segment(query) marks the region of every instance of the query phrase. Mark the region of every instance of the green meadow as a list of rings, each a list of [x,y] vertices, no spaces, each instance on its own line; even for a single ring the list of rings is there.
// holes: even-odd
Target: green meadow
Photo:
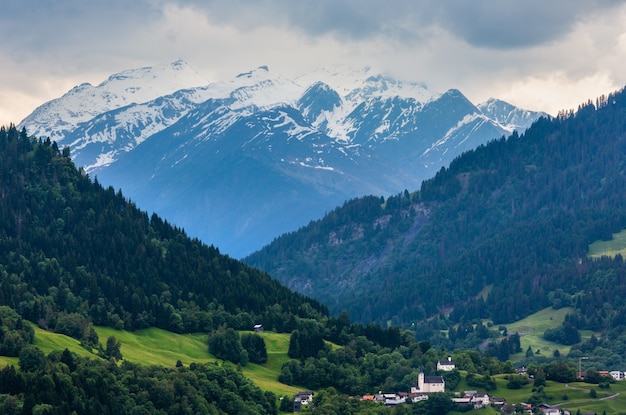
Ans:
[[[509,334],[519,333],[522,353],[510,357],[512,361],[524,359],[526,350],[530,346],[533,351],[540,350],[540,354],[549,357],[553,355],[554,350],[558,349],[561,355],[566,355],[570,351],[570,346],[565,346],[554,342],[548,341],[543,338],[543,334],[546,329],[559,327],[564,320],[566,314],[573,310],[567,307],[556,310],[550,307],[542,310],[516,322],[505,325]],[[585,332],[580,335],[585,337]]]
[[[106,344],[107,337],[114,336],[121,344],[121,351],[124,360],[144,365],[156,365],[164,367],[174,367],[179,359],[184,366],[193,363],[204,363],[221,362],[208,352],[208,334],[178,334],[155,328],[150,328],[133,332],[123,331],[105,327],[95,327],[101,344]],[[268,332],[257,333],[264,338],[268,356],[268,363],[261,365],[252,363],[240,368],[241,372],[263,390],[271,391],[280,396],[286,395],[290,396],[303,389],[283,384],[277,380],[283,362],[289,360],[287,353],[289,342],[289,334]],[[67,336],[47,331],[33,325],[35,332],[35,339],[34,344],[46,354],[67,349],[80,355],[98,359],[97,350],[90,351],[80,345],[79,341]],[[0,356],[0,366],[13,365],[18,367],[18,358]]]
[[[161,329],[151,328],[134,332],[119,331],[111,328],[97,326],[96,330],[100,339],[100,342],[104,344],[109,336],[114,336],[122,344],[121,351],[124,359],[135,363],[174,367],[179,359],[185,366],[193,362],[200,363],[216,362],[218,360],[208,352],[208,334],[176,334]],[[277,379],[283,362],[289,360],[287,353],[290,339],[289,334],[268,332],[258,333],[264,339],[268,356],[268,363],[261,365],[252,363],[240,368],[241,372],[258,386],[264,390],[272,391],[279,396],[292,395],[303,389],[279,383]]]
[[[185,366],[193,362],[199,363],[216,362],[215,358],[209,354],[207,345],[208,337],[204,334],[195,334],[181,335],[156,328],[150,328],[133,332],[121,331],[106,327],[95,327],[101,343],[106,344],[107,337],[114,336],[121,344],[121,352],[124,359],[135,363],[156,365],[166,367],[174,367],[179,359]]]
[[[304,389],[283,384],[277,381],[281,369],[282,363],[290,359],[287,354],[290,338],[290,334],[269,332],[260,333],[265,342],[268,356],[268,362],[262,365],[250,364],[242,368],[243,374],[264,390],[268,390],[273,392],[280,396],[286,395],[291,396]]]
[[[601,256],[608,256],[613,257],[618,254],[620,254],[624,257],[626,257],[626,230],[621,231],[612,235],[612,239],[608,241],[597,241],[593,243],[589,246],[589,256],[593,258],[597,258]]]

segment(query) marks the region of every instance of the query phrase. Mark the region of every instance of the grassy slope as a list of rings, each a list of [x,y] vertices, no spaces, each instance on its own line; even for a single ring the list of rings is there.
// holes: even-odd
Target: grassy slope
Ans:
[[[135,332],[127,332],[99,326],[96,330],[102,344],[109,336],[113,336],[122,343],[121,351],[124,359],[138,363],[173,367],[179,359],[185,366],[193,362],[200,363],[214,362],[218,360],[208,352],[207,339],[207,334],[194,334],[180,335],[155,328],[146,329]],[[275,393],[280,396],[285,395],[292,395],[303,389],[282,384],[277,379],[282,363],[289,359],[287,355],[289,340],[289,334],[283,334],[268,332],[258,333],[264,338],[268,355],[268,361],[265,365],[249,364],[241,369],[243,374],[261,388]]]
[[[166,367],[174,367],[179,359],[185,366],[193,362],[200,363],[216,362],[218,360],[208,352],[207,339],[207,334],[192,334],[180,335],[155,328],[151,328],[134,332],[121,331],[105,327],[95,327],[101,342],[104,346],[108,337],[113,335],[121,344],[121,351],[124,359],[135,363],[156,365]],[[259,334],[264,338],[268,355],[268,361],[265,365],[249,364],[241,369],[243,374],[261,388],[275,393],[279,396],[296,394],[301,388],[285,385],[277,381],[282,363],[289,359],[287,353],[289,342],[289,334],[267,332]],[[64,335],[48,332],[33,325],[35,332],[35,340],[34,344],[47,354],[53,351],[67,349],[83,356],[98,358],[96,349],[91,352],[81,346],[79,341]],[[11,364],[18,367],[18,359],[0,356],[0,367]]]
[[[599,257],[603,255],[610,256],[612,257],[619,253],[626,258],[626,230],[622,231],[614,234],[612,239],[608,241],[597,241],[593,243],[589,246],[589,257]]]
[[[193,362],[204,363],[217,361],[208,352],[206,335],[193,334],[189,335],[180,335],[155,328],[151,328],[134,332],[121,331],[105,327],[96,327],[101,344],[106,344],[107,337],[114,336],[121,344],[121,351],[124,359],[132,362],[157,365],[167,367],[174,367],[178,359],[186,366]]]
[[[542,355],[550,357],[557,348],[562,356],[570,352],[570,346],[566,346],[543,339],[543,334],[547,328],[555,328],[561,325],[567,313],[571,312],[572,308],[563,308],[556,310],[549,307],[516,322],[506,325],[509,334],[519,333],[522,352],[516,355],[511,356],[512,361],[519,360],[524,358],[526,350],[529,346],[535,351],[539,348]],[[591,333],[581,332],[583,338],[591,336]]]
[[[243,368],[244,375],[255,382],[262,389],[269,390],[280,396],[287,395],[291,396],[304,389],[281,384],[277,379],[281,369],[282,363],[290,359],[287,354],[290,339],[290,335],[281,333],[264,332],[259,334],[263,337],[265,342],[268,356],[268,362],[263,365],[258,365],[250,364]]]

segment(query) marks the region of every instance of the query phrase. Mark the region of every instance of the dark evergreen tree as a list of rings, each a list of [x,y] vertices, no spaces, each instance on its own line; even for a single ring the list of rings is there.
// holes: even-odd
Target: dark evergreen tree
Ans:
[[[104,351],[104,356],[109,359],[113,359],[113,360],[117,361],[122,359],[121,347],[121,343],[113,336],[108,336],[106,344],[106,348]]]
[[[252,363],[257,363],[261,364],[267,362],[267,352],[264,339],[259,335],[254,333],[252,334],[241,334],[241,344],[243,348],[247,353],[249,361]]]
[[[233,328],[221,328],[209,335],[209,352],[218,358],[235,363],[240,363],[245,366],[248,362],[247,351],[242,347],[239,334]]]
[[[325,348],[325,345],[323,337],[319,332],[310,331],[305,329],[306,330],[295,330],[291,333],[288,354],[292,358],[300,358],[315,357],[319,352]]]

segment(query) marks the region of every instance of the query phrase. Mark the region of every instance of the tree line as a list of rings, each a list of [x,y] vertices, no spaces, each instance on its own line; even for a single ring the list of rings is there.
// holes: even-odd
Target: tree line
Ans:
[[[12,126],[0,129],[0,304],[9,306],[21,316],[43,327],[88,340],[90,334],[88,323],[130,330],[154,326],[179,333],[213,330],[225,324],[236,329],[248,329],[261,320],[267,328],[279,331],[289,330],[288,323],[294,317],[325,318],[328,312],[325,306],[314,300],[292,292],[266,274],[221,254],[218,249],[186,236],[185,232],[155,214],[149,216],[112,188],[104,188],[74,166],[66,149],[59,150],[55,142],[30,137]]]
[[[244,377],[231,365],[206,364],[202,365],[193,363],[187,367],[182,366],[167,368],[152,366],[147,367],[123,361],[119,366],[112,360],[101,360],[81,357],[67,350],[54,352],[46,356],[38,347],[26,346],[19,355],[19,371],[12,364],[0,369],[0,412],[9,415],[37,413],[53,414],[90,414],[121,413],[136,414],[179,414],[183,413],[206,414],[230,413],[247,414],[277,414],[277,399],[273,393],[262,391],[249,380]]]

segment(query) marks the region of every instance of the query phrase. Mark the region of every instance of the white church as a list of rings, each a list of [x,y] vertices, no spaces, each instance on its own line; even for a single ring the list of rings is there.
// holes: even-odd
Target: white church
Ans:
[[[425,393],[444,392],[445,386],[445,382],[442,376],[425,376],[421,369],[418,378],[418,383],[411,386],[411,393]]]

